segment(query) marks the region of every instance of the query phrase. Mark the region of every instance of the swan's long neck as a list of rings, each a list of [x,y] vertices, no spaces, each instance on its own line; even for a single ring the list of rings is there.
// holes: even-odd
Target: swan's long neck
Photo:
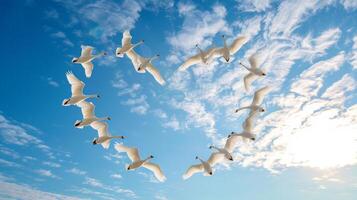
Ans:
[[[101,121],[110,120],[110,117],[104,117],[100,118],[97,118],[98,121]]]
[[[160,55],[156,55],[150,58],[149,59],[149,63],[150,63],[154,60],[160,57],[158,56]]]
[[[228,48],[227,45],[225,36],[222,36],[223,41],[224,45],[224,48]]]
[[[133,45],[132,46],[130,49],[131,50],[138,46],[138,45],[143,44],[143,40],[142,40],[137,43]]]
[[[198,46],[200,45],[196,45],[196,47],[201,55],[203,56],[204,54],[203,50]]]
[[[243,107],[236,109],[236,112],[239,112],[240,110],[247,109],[251,108],[251,106],[246,106],[244,107]]]
[[[99,98],[99,95],[88,95],[85,97],[90,98]]]
[[[201,158],[197,157],[198,161],[199,159],[201,163],[205,163]]]
[[[152,160],[152,156],[148,156],[145,160],[144,158],[144,162],[146,162],[150,160],[151,158]]]
[[[249,68],[242,63],[240,62],[239,64],[245,68],[250,71],[250,68]]]
[[[210,145],[210,147],[219,151],[220,151],[220,149],[212,145],[211,147]]]

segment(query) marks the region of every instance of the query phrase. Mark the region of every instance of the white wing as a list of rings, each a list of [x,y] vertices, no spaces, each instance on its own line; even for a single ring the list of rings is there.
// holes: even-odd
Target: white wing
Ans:
[[[110,136],[109,132],[108,131],[108,124],[104,122],[98,121],[96,121],[90,124],[90,125],[93,129],[97,130],[98,134],[98,137],[109,136]]]
[[[214,153],[213,152],[207,161],[208,164],[212,167],[223,160],[224,158],[224,154],[217,152]]]
[[[236,53],[247,41],[247,38],[244,36],[240,36],[242,37],[239,37],[233,41],[234,42],[230,45],[229,50],[229,51],[231,55]]]
[[[246,118],[242,125],[243,130],[247,132],[252,132],[253,130],[253,128],[256,115],[257,117],[258,111],[254,111],[256,112],[250,112],[249,116]]]
[[[189,167],[185,173],[184,173],[182,177],[184,178],[182,179],[187,179],[191,177],[192,175],[196,173],[203,172],[204,170],[204,168],[202,164],[196,164],[198,165],[193,165]]]
[[[250,72],[251,73],[249,73],[245,76],[244,77],[244,86],[246,91],[249,91],[250,89],[250,87],[253,81],[257,79],[257,76],[254,74]]]
[[[211,49],[212,51],[209,56],[208,59],[215,59],[215,58],[223,56],[224,49],[222,48],[213,48]]]
[[[191,66],[202,62],[200,54],[196,54],[198,55],[195,55],[187,59],[178,69],[179,71],[183,71],[187,69]]]
[[[236,146],[239,139],[240,138],[236,135],[233,135],[227,139],[226,142],[225,146],[223,147],[229,152],[233,152],[233,151]]]
[[[145,162],[142,166],[148,169],[153,172],[155,176],[160,182],[164,182],[166,179],[166,178],[163,173],[159,165],[152,163],[148,162]]]
[[[85,84],[81,81],[71,72],[67,72],[66,75],[67,79],[71,86],[72,97],[75,96],[82,96],[83,94],[83,89]]]
[[[93,63],[91,62],[87,62],[85,63],[81,63],[82,66],[85,70],[85,74],[87,78],[91,77],[92,72],[93,68]]]
[[[152,74],[155,79],[160,85],[164,85],[165,83],[165,81],[160,74],[160,72],[150,63],[148,63],[146,69],[150,74]]]
[[[137,148],[133,148],[125,146],[121,144],[117,144],[119,143],[115,144],[115,149],[120,152],[126,152],[129,158],[132,162],[135,162],[140,160],[140,156],[139,155],[138,150]]]
[[[144,59],[134,51],[134,49],[131,50],[126,53],[126,54],[128,57],[132,62],[134,68],[137,72],[141,73],[145,73],[146,71],[143,69],[139,71],[138,69],[140,65],[140,60]]]
[[[249,62],[252,69],[256,69],[258,67],[257,60],[257,55],[254,54],[249,57]]]
[[[94,112],[95,107],[93,103],[91,102],[81,101],[81,102],[77,104],[81,109],[82,114],[84,119],[89,118],[95,117]]]
[[[81,49],[82,49],[81,53],[81,57],[90,57],[92,54],[93,47],[89,46],[81,45]]]
[[[254,99],[253,97],[252,105],[256,105],[259,106],[262,102],[264,98],[265,95],[270,91],[270,87],[269,86],[265,86],[267,87],[264,87],[258,90],[254,93]]]
[[[131,42],[132,37],[129,31],[127,30],[123,32],[122,43],[122,47],[127,45],[132,43]]]

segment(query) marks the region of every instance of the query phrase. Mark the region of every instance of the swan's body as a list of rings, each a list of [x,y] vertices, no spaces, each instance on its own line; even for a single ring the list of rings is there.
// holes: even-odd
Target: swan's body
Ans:
[[[212,58],[223,57],[226,62],[229,62],[231,55],[233,55],[247,42],[247,38],[245,36],[241,36],[235,39],[230,46],[227,45],[225,36],[223,34],[222,39],[223,37],[224,47],[214,48],[214,50],[211,54],[211,56]]]
[[[210,149],[215,149],[219,152],[217,153],[223,154],[226,159],[229,160],[233,161],[233,158],[231,154],[227,148],[226,150],[226,146],[223,148],[219,148],[214,146],[210,146]]]
[[[104,147],[102,148],[108,149],[110,145],[110,140],[115,138],[119,138],[124,139],[124,136],[111,136],[111,135],[108,130],[108,124],[104,122],[96,121],[95,121],[90,124],[90,125],[93,129],[97,130],[98,134],[98,138],[95,138],[92,143],[93,145],[100,144]]]
[[[246,91],[249,91],[251,83],[258,77],[265,76],[267,74],[260,69],[258,67],[256,55],[253,55],[249,57],[250,68],[241,63],[238,63],[241,65],[249,71],[249,72],[244,78],[244,84]]]
[[[105,52],[95,55],[92,54],[93,47],[89,46],[86,46],[82,45],[81,48],[82,48],[81,55],[79,58],[74,57],[71,62],[81,64],[85,71],[85,74],[87,78],[91,77],[91,76],[93,69],[93,64],[91,61],[98,57],[105,55],[107,54]]]
[[[182,177],[183,179],[187,179],[191,177],[193,175],[200,172],[204,172],[205,177],[206,176],[210,176],[213,175],[213,171],[212,167],[216,164],[222,160],[223,156],[224,155],[218,152],[214,152],[216,153],[212,153],[210,157],[207,161],[205,161],[196,156],[196,159],[199,159],[201,163],[202,164],[193,165],[189,167]]]
[[[130,50],[127,54],[127,55],[130,59],[131,60],[133,65],[137,72],[144,73],[147,71],[152,75],[159,84],[163,85],[165,84],[165,80],[162,77],[160,73],[157,69],[157,68],[153,66],[151,62],[155,59],[159,57],[159,55],[149,58],[145,58],[137,54],[134,50]]]
[[[196,47],[197,49],[198,47],[199,53],[187,59],[178,69],[179,71],[183,71],[187,69],[191,66],[193,65],[202,63],[203,64],[209,64],[209,62],[211,55],[215,50],[215,48],[207,49],[209,50],[203,51],[197,44]]]
[[[118,57],[122,57],[131,50],[132,50],[137,46],[145,42],[142,40],[139,42],[133,45],[131,42],[132,37],[129,31],[128,30],[123,32],[122,42],[122,46],[117,48],[116,51],[116,56]]]
[[[89,125],[94,122],[97,121],[110,120],[110,118],[108,117],[99,118],[95,116],[94,111],[95,107],[93,103],[91,102],[81,101],[81,102],[77,104],[81,109],[82,115],[83,115],[83,119],[81,120],[77,120],[74,125],[77,128],[82,128],[85,126]]]
[[[99,98],[99,95],[84,95],[83,93],[83,89],[85,85],[82,81],[81,81],[71,72],[67,72],[66,75],[67,79],[71,86],[71,90],[72,96],[68,99],[64,99],[62,105],[65,106],[76,105],[82,101],[87,99],[90,98]]]
[[[164,182],[166,179],[159,165],[150,162],[148,161],[154,157],[151,155],[145,159],[144,160],[140,159],[139,153],[137,148],[135,148],[127,147],[121,144],[116,144],[115,147],[116,150],[120,152],[126,152],[129,158],[132,162],[132,163],[126,166],[126,170],[133,170],[137,168],[142,167],[146,168],[153,172],[155,176],[160,182]]]

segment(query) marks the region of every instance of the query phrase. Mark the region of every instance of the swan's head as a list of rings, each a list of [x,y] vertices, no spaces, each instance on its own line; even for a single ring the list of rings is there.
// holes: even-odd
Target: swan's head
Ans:
[[[72,60],[72,63],[77,63],[78,62],[78,58],[76,57],[75,56]]]
[[[210,147],[209,145],[209,149],[212,149],[213,148],[212,144]]]
[[[211,177],[213,174],[213,172],[211,171],[208,173]]]
[[[121,57],[121,59],[124,55],[123,51],[122,53],[122,48],[118,47],[116,50],[116,55],[117,57]]]
[[[195,159],[199,159],[197,155],[195,158]]]
[[[75,127],[79,127],[82,121],[80,120],[76,120],[76,121],[74,125]]]
[[[149,156],[150,160],[151,159],[155,157],[152,155]]]
[[[97,139],[95,137],[92,142],[93,145],[96,145],[97,143]]]
[[[265,109],[261,107],[257,110],[259,110],[259,112],[265,112]]]
[[[231,161],[233,161],[233,157],[230,155],[228,159]]]
[[[255,137],[253,137],[249,138],[253,141],[255,141]]]
[[[262,72],[261,75],[262,76],[266,76],[266,73]]]
[[[128,171],[131,170],[130,165],[127,165],[127,168],[126,168]]]
[[[69,103],[70,99],[64,99],[62,103],[63,106],[69,106]]]
[[[106,117],[107,120],[111,120],[111,118],[110,117]]]

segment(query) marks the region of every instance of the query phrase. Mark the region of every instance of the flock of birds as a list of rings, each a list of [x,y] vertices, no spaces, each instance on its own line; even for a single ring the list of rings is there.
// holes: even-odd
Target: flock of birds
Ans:
[[[258,115],[266,110],[261,105],[265,96],[269,91],[270,87],[263,87],[255,92],[251,105],[239,108],[235,110],[236,113],[244,109],[251,110],[242,125],[243,130],[241,133],[231,132],[227,138],[224,147],[211,146],[208,148],[217,150],[206,161],[196,156],[200,163],[189,167],[183,175],[183,179],[187,179],[196,173],[202,172],[206,175],[213,175],[212,167],[226,159],[232,161],[234,160],[232,154],[240,137],[244,140],[250,140],[254,141],[256,137],[253,131],[255,121]],[[92,102],[87,101],[92,98],[101,98],[96,94],[88,95],[83,93],[85,84],[80,80],[71,72],[67,72],[66,75],[68,81],[71,86],[71,97],[63,100],[62,106],[67,106],[76,105],[81,109],[82,115],[82,119],[75,122],[74,126],[77,128],[83,128],[88,125],[98,132],[98,137],[91,141],[93,145],[101,144],[104,149],[109,149],[111,139],[124,139],[124,136],[111,135],[108,130],[108,125],[105,121],[112,119],[109,117],[97,117],[94,112],[95,106]],[[134,48],[144,43],[144,39],[132,45],[132,37],[129,31],[125,31],[123,34],[121,47],[117,48],[115,53],[117,57],[123,58],[125,54],[130,59],[135,70],[139,73],[144,73],[148,71],[160,85],[164,85],[165,81],[160,74],[159,70],[153,66],[152,61],[160,56],[158,55],[148,58],[143,57],[136,53]],[[182,71],[186,70],[191,66],[198,64],[209,65],[214,59],[221,58],[228,63],[233,55],[247,42],[247,38],[243,36],[236,38],[231,45],[227,45],[225,36],[222,36],[224,42],[223,47],[216,47],[204,51],[196,44],[199,53],[187,59],[177,70]],[[142,167],[149,169],[159,181],[164,182],[166,178],[159,165],[150,162],[154,157],[151,155],[144,159],[140,157],[138,149],[134,147],[127,147],[122,144],[116,143],[114,148],[119,152],[125,152],[131,161],[131,164],[126,165],[126,170],[133,170],[137,168]],[[95,59],[106,55],[105,51],[95,55],[92,54],[93,47],[81,45],[82,50],[80,57],[71,59],[73,63],[81,64],[84,69],[86,78],[90,78],[92,74],[94,66],[92,62]],[[246,90],[249,91],[249,87],[255,79],[266,75],[262,70],[258,68],[257,60],[257,56],[253,55],[249,59],[250,68],[242,63],[238,63],[250,72],[244,78],[244,85]]]

